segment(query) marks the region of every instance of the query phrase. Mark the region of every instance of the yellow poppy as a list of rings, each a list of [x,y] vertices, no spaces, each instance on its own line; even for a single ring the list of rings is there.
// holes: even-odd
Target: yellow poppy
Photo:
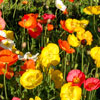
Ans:
[[[28,100],[41,100],[41,98],[37,96],[35,96],[35,99],[31,98]]]
[[[3,30],[4,33],[5,31],[6,37],[7,38],[13,40],[14,40],[14,32],[9,30]]]
[[[81,88],[77,86],[72,86],[71,84],[73,83],[70,82],[65,84],[61,87],[61,91],[60,94],[61,100],[80,100],[81,99],[82,89]]]
[[[70,31],[74,31],[76,27],[79,27],[80,25],[80,21],[76,19],[74,19],[68,18],[65,22],[65,27]]]
[[[54,70],[53,72],[52,70],[51,76],[51,80],[53,80],[55,84],[55,88],[61,88],[61,86],[62,86],[64,81],[63,77],[63,73],[59,70]]]
[[[85,8],[84,7],[83,12],[89,15],[93,15],[92,14],[96,15],[100,14],[100,6],[89,6]]]
[[[25,88],[28,89],[32,89],[41,84],[42,80],[43,80],[43,76],[40,70],[38,70],[29,69],[21,76],[20,80],[20,84]]]
[[[56,66],[58,63],[59,65],[60,59],[59,52],[59,48],[56,44],[52,43],[50,43],[45,47],[44,47],[39,58],[40,63],[42,66],[43,67],[50,67],[51,65]]]
[[[89,24],[89,20],[88,20],[82,19],[84,20],[80,20],[80,25],[83,29],[84,28]]]
[[[77,38],[77,36],[76,38],[74,34],[70,34],[72,35],[69,35],[67,39],[69,44],[74,47],[78,47],[80,44],[80,42]]]

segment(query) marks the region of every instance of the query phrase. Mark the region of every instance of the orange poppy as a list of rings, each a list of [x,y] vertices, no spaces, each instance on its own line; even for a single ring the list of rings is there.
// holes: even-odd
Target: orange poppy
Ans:
[[[22,2],[23,6],[24,5],[28,4],[28,2],[29,1],[25,0],[23,1]]]
[[[5,66],[6,68],[5,64],[1,63],[0,64],[0,75],[3,75],[5,73],[5,77],[8,79],[9,79],[14,76],[14,72],[10,70],[10,69],[7,65],[7,70],[4,69],[6,69]],[[6,71],[6,74],[5,72]]]
[[[0,37],[0,42],[5,39],[7,39],[1,36]]]
[[[72,48],[70,48],[70,46],[68,42],[66,41],[64,41],[60,39],[58,41],[60,48],[68,53],[74,53],[76,51]]]
[[[62,28],[66,31],[70,33],[73,33],[73,31],[68,30],[65,26],[65,20],[61,20],[60,23]]]
[[[8,50],[4,50],[6,49],[0,51],[0,63],[7,63],[8,66],[10,66],[14,64],[18,59],[18,55],[13,53],[12,51]]]
[[[63,12],[63,14],[66,14],[64,15],[68,14],[68,12],[66,8]]]
[[[38,16],[38,14],[37,14],[29,13],[31,14],[27,14],[22,17],[21,21],[18,22],[18,24],[22,27],[27,29],[28,28],[35,28],[37,25],[37,21],[36,20]]]
[[[25,70],[28,69],[35,69],[35,63],[33,59],[28,59],[30,60],[26,60],[23,66],[21,66],[21,69]]]
[[[48,24],[47,27],[48,31],[50,31],[54,29],[54,26],[52,24]]]
[[[3,1],[4,0],[0,0],[0,5]]]

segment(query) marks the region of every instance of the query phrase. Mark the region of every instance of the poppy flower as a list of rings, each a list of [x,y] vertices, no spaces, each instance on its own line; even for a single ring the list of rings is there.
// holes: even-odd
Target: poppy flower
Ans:
[[[13,46],[15,46],[14,41],[13,41],[9,39],[5,39],[0,42],[0,47],[4,48],[5,49],[12,50]]]
[[[5,39],[4,37],[0,36],[0,42]]]
[[[13,53],[12,51],[8,50],[1,50],[0,53],[0,63],[7,63],[8,66],[10,66],[14,64],[14,62],[15,64],[18,59],[18,55]]]
[[[1,17],[2,13],[0,10],[0,30],[3,30],[5,28],[6,24],[5,20]]]
[[[65,84],[61,87],[60,96],[61,100],[80,100],[81,98],[82,93],[82,89],[80,87],[76,86],[72,86],[72,84],[73,83],[69,82]]]
[[[94,15],[92,14],[96,15],[99,15],[100,13],[100,9],[99,11],[100,7],[100,6],[89,6],[85,8],[84,7],[83,12],[89,15]]]
[[[60,39],[58,41],[59,45],[62,50],[66,51],[66,53],[74,53],[76,51],[72,48],[70,48],[70,46],[68,42],[66,41],[64,41]]]
[[[5,77],[8,79],[12,78],[14,76],[14,72],[11,70],[10,69],[8,65],[7,67],[7,71],[6,68],[6,67],[4,63],[0,63],[0,75],[4,75],[4,73],[5,73]],[[5,72],[6,71],[6,74]]]
[[[87,78],[89,79],[85,80],[84,84],[84,88],[88,91],[97,90],[100,86],[100,80],[96,78],[90,77],[92,78]]]
[[[52,14],[48,14],[46,13],[42,16],[44,20],[48,20],[49,19],[54,20],[52,19],[56,18],[56,16]]]
[[[21,65],[21,69],[25,70],[30,69],[35,69],[35,63],[33,59],[29,59],[28,61],[27,59],[22,67]]]
[[[28,99],[30,100],[41,100],[41,98],[37,96],[35,96],[35,99],[31,98]]]
[[[43,48],[40,55],[38,59],[40,60],[38,60],[43,68],[44,70],[45,67],[48,68],[52,65],[55,66],[59,64],[60,60],[59,52],[59,48],[56,44],[52,43],[50,43],[45,47]]]
[[[62,11],[63,11],[63,14],[68,14],[67,9],[65,8],[67,8],[63,3],[61,0],[56,0],[55,3],[56,7]]]
[[[0,5],[3,1],[4,0],[0,0]]]
[[[68,30],[65,26],[65,20],[61,20],[60,23],[62,28],[66,31],[70,33],[73,33],[73,31]]]
[[[54,29],[54,26],[52,24],[48,24],[47,26],[47,30],[50,31]]]
[[[18,24],[22,27],[27,29],[28,28],[35,28],[37,25],[37,21],[36,21],[38,14],[29,13],[31,14],[26,14],[22,17],[21,21],[18,22]]]
[[[17,97],[13,97],[12,100],[21,100],[21,99]]]
[[[62,86],[64,81],[63,77],[63,73],[59,70],[55,70],[51,72],[51,80],[53,80],[55,84],[55,88],[61,88],[61,86]]]
[[[27,2],[29,1],[26,0],[22,1],[23,6],[24,5],[27,5],[29,3]]]
[[[37,19],[37,23],[38,22],[42,24],[46,24],[47,22],[47,20],[41,19]]]
[[[75,0],[70,0],[68,1],[73,3],[74,1]]]
[[[68,73],[67,78],[66,78],[68,82],[72,82],[72,85],[75,86],[79,86],[79,87],[84,83],[85,79],[85,74],[79,70],[78,69],[74,69],[72,70]]]
[[[74,34],[70,34],[70,36],[69,34],[67,40],[70,45],[74,47],[78,47],[80,45],[80,41],[78,39]]]
[[[43,77],[43,76],[40,70],[37,70],[29,69],[25,72],[24,72],[20,79],[20,83],[24,88],[28,89],[32,89],[36,87],[42,83]]]
[[[36,38],[40,35],[41,35],[41,33],[43,29],[42,30],[42,25],[39,23],[36,24],[38,25],[34,28],[28,28],[28,33],[31,37],[35,39]]]

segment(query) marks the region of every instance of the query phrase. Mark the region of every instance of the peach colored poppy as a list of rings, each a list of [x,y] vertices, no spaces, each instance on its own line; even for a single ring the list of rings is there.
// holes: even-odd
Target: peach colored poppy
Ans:
[[[76,51],[72,48],[70,48],[70,46],[68,42],[66,41],[64,41],[60,39],[58,41],[59,45],[62,50],[66,51],[66,53],[74,53]]]
[[[37,25],[37,21],[36,20],[38,15],[37,14],[29,13],[31,14],[27,14],[22,17],[21,21],[18,22],[18,24],[22,27],[27,29],[28,28],[35,28]]]
[[[29,1],[26,0],[22,1],[23,6],[24,5],[27,5],[29,3],[27,2]]]
[[[70,33],[73,33],[73,31],[68,30],[65,26],[65,20],[61,20],[60,23],[62,28],[66,31]]]

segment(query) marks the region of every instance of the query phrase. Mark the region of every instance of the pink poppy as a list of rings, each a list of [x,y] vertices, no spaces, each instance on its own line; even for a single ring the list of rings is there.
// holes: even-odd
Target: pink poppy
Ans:
[[[52,14],[48,14],[46,13],[42,16],[44,20],[48,20],[49,19],[54,20],[52,19],[56,18],[56,16]]]
[[[77,69],[75,69],[71,70],[68,74],[67,79],[68,82],[72,82],[72,85],[75,86],[79,86],[79,87],[84,83],[85,79],[85,74],[84,73]]]
[[[6,24],[5,20],[1,17],[2,13],[0,10],[0,30],[3,30],[4,29]]]
[[[13,97],[12,100],[21,100],[21,99],[17,97]]]
[[[29,35],[33,38],[37,38],[40,34],[41,36],[42,29],[42,25],[39,23],[37,23],[37,27],[35,28],[28,28],[28,31]]]
[[[100,80],[96,78],[88,78],[88,79],[84,81],[84,88],[88,91],[90,91],[98,89],[100,86]]]

